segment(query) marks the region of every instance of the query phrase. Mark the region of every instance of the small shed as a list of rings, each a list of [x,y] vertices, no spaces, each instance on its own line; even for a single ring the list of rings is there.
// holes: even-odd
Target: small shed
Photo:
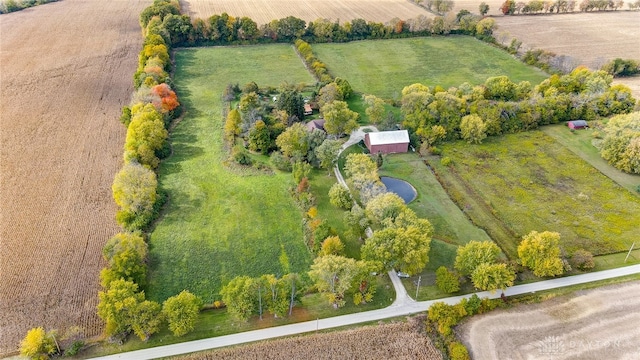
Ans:
[[[318,130],[325,131],[324,127],[325,121],[324,119],[316,119],[318,120],[313,120],[306,123],[307,130],[309,131]]]
[[[313,113],[313,111],[310,104],[306,103],[304,105],[304,115],[312,115]]]
[[[365,134],[365,143],[371,154],[383,153],[381,154],[396,153],[404,153],[408,151],[409,141],[409,135],[407,130],[399,130],[395,131],[388,131],[368,133]]]
[[[575,130],[588,128],[588,125],[586,121],[584,120],[575,120],[571,121],[567,121],[569,122],[567,124],[570,129]]]

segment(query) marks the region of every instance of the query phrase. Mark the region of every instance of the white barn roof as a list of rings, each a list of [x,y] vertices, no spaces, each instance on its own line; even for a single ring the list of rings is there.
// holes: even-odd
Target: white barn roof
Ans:
[[[395,131],[391,131],[375,132],[369,133],[369,139],[371,145],[381,145],[390,144],[405,143],[409,143],[409,136],[407,130],[399,130]]]

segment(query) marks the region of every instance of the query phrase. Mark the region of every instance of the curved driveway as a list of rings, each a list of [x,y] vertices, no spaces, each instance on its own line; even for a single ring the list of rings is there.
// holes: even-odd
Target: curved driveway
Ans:
[[[394,303],[387,308],[298,323],[222,336],[146,349],[106,356],[99,359],[134,359],[139,360],[152,359],[183,354],[228,346],[333,328],[423,312],[427,310],[434,302],[440,301],[450,304],[458,303],[461,299],[470,297],[472,294],[457,296],[434,300],[417,302],[409,298],[395,273],[390,272],[391,278],[398,295]],[[640,264],[626,267],[579,275],[514,286],[506,289],[504,293],[508,296],[531,293],[539,291],[580,284],[628,275],[640,273]],[[478,297],[499,298],[501,293],[477,292]]]

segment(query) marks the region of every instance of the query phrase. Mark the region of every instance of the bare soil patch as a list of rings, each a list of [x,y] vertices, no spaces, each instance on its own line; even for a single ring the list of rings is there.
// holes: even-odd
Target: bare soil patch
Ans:
[[[406,0],[279,0],[180,0],[183,12],[187,13],[193,18],[207,18],[213,15],[225,12],[232,16],[238,17],[247,16],[251,18],[259,24],[266,24],[276,19],[292,16],[302,19],[308,22],[321,18],[343,22],[358,18],[362,18],[368,21],[386,22],[395,17],[405,20],[416,17],[421,14],[430,17],[434,16],[422,8]]]
[[[513,36],[523,42],[521,50],[534,49],[542,49],[553,52],[557,55],[571,56],[577,65],[585,65],[593,69],[597,69],[611,59],[620,58],[640,60],[640,12],[622,11],[610,11],[612,12],[582,13],[536,16],[504,16],[496,18],[498,29],[495,34],[496,39],[508,44]]]
[[[230,348],[198,353],[178,358],[183,360],[204,359],[283,359],[386,359],[411,360],[415,359],[430,360],[441,360],[442,356],[425,333],[424,326],[424,316],[410,318],[405,322],[363,327],[355,329],[281,339]]]
[[[115,208],[110,189],[113,178],[121,164],[125,130],[118,120],[122,106],[128,104],[133,87],[131,78],[135,69],[142,40],[137,16],[151,0],[65,0],[0,16],[0,63],[2,68],[0,82],[0,270],[0,356],[16,351],[20,340],[29,328],[43,326],[47,329],[58,328],[62,333],[69,325],[81,326],[86,336],[98,335],[103,325],[96,314],[99,270],[104,266],[101,253],[104,243],[119,230],[114,220]]]
[[[580,291],[571,296],[565,296],[538,304],[520,306],[504,311],[497,311],[472,318],[458,328],[458,332],[474,359],[629,359],[637,357],[640,352],[640,329],[637,325],[640,321],[640,314],[636,311],[640,303],[640,283],[636,281],[622,285],[615,285],[594,290]]]

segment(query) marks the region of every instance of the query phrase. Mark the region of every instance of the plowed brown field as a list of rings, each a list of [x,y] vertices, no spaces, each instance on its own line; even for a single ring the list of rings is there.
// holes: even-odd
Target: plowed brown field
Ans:
[[[356,18],[362,18],[368,21],[386,22],[395,17],[405,20],[416,17],[421,14],[433,18],[433,14],[406,0],[180,0],[183,11],[193,17],[205,18],[225,12],[235,17],[248,16],[259,24],[266,24],[275,19],[293,16],[309,22],[320,18],[324,18],[332,20],[349,21]]]
[[[87,336],[99,334],[102,324],[96,313],[99,270],[105,265],[100,254],[104,243],[119,230],[114,220],[115,208],[110,188],[114,175],[120,167],[125,130],[118,120],[121,107],[129,102],[133,77],[142,40],[137,16],[151,0],[65,0],[0,16],[0,338],[0,356],[16,351],[20,340],[29,328],[37,326],[64,331],[67,326],[80,325]]]
[[[473,358],[478,359],[546,359],[550,360],[573,359],[637,359],[640,354],[640,314],[637,310],[640,305],[640,285],[637,281],[622,285],[616,285],[593,290],[581,291],[569,297],[561,297],[539,304],[518,306],[506,311],[496,311],[472,318],[458,329]]]

